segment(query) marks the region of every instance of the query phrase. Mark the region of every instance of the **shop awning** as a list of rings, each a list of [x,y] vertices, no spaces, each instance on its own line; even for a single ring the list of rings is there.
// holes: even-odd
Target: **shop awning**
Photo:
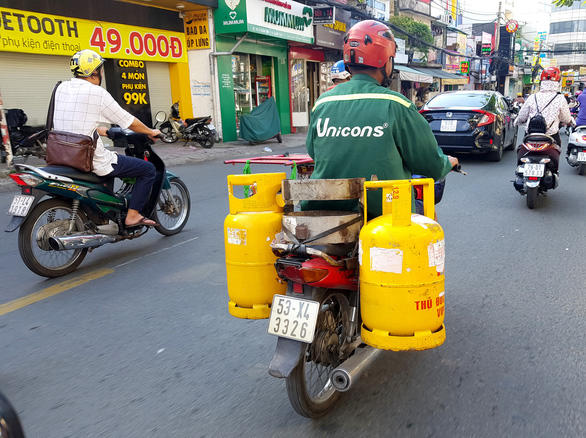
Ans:
[[[404,81],[419,82],[428,83],[432,83],[433,79],[431,75],[422,72],[403,65],[395,65],[395,69],[399,71],[400,75],[400,79]]]
[[[442,80],[442,84],[447,85],[463,85],[468,83],[469,81],[468,77],[450,73],[440,69],[418,67],[415,69],[422,73]]]

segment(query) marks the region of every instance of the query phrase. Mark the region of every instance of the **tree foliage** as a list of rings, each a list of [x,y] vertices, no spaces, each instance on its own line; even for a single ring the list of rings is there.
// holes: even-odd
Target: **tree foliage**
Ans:
[[[566,6],[566,7],[570,7],[576,2],[582,2],[582,4],[586,3],[586,1],[582,0],[553,0],[553,4],[559,7]]]
[[[425,53],[427,52],[428,48],[426,45],[408,36],[407,33],[415,36],[426,43],[431,44],[434,42],[430,27],[411,18],[406,16],[394,16],[389,19],[389,22],[393,25],[406,32],[404,33],[395,29],[392,30],[396,37],[405,39],[412,48],[417,49]]]

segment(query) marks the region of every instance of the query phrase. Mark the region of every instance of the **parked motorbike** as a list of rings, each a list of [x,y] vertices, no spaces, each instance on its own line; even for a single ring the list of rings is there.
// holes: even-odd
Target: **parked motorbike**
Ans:
[[[529,209],[534,209],[536,205],[538,195],[542,195],[548,190],[555,189],[558,185],[559,176],[558,171],[559,158],[561,150],[560,147],[551,136],[539,133],[532,133],[525,136],[522,143],[518,149],[518,156],[517,165],[515,173],[516,177],[513,183],[516,190],[522,195],[526,195],[527,205]]]
[[[162,110],[155,115],[156,127],[160,123],[159,129],[163,135],[162,140],[167,143],[175,143],[179,138],[183,139],[186,145],[189,141],[194,141],[200,144],[204,148],[212,148],[217,138],[217,132],[212,122],[211,116],[192,118],[181,120],[179,112],[179,107],[178,102],[171,106],[171,114],[169,118]]]
[[[0,392],[0,438],[24,438],[23,429],[16,411],[6,397]]]
[[[269,366],[270,376],[285,379],[288,398],[297,414],[312,418],[327,414],[343,392],[348,391],[361,374],[383,349],[397,351],[434,349],[445,341],[443,280],[444,246],[442,229],[434,220],[433,179],[365,182],[359,178],[343,180],[281,180],[285,174],[229,175],[230,213],[225,222],[226,255],[230,314],[240,318],[269,318],[268,333],[277,336],[276,350]],[[383,215],[369,221],[362,228],[363,215],[357,212],[329,211],[294,211],[291,205],[301,200],[337,200],[362,198],[366,189],[382,189]],[[432,284],[418,292],[411,288],[403,298],[398,298],[406,289],[389,294],[377,289],[389,279],[388,275],[404,272],[417,278],[417,289],[430,280]],[[256,200],[247,205],[246,200],[235,200],[233,195],[236,184],[254,185]],[[411,213],[411,190],[418,186],[423,186],[423,208],[426,217]],[[409,258],[407,246],[400,251],[400,234],[411,245],[425,245],[425,251],[414,252],[407,271],[402,271],[402,260]],[[276,257],[272,276],[268,260],[262,249],[268,236],[278,232],[269,246]],[[389,242],[381,234],[389,233],[394,226],[405,226],[406,235],[394,228],[393,248],[381,248]],[[279,192],[282,199],[271,206],[271,197]],[[285,205],[284,215],[275,212],[275,205]],[[411,221],[428,224],[423,227],[410,227]],[[379,235],[381,240],[373,246],[370,238]],[[414,237],[421,229],[426,236],[419,240]],[[401,285],[412,281],[404,276]],[[281,283],[274,283],[275,271]],[[389,330],[390,320],[398,324]],[[243,283],[242,278],[248,271],[247,282]],[[423,263],[420,257],[429,257]]]
[[[148,227],[126,227],[127,202],[132,190],[133,179],[124,179],[121,188],[114,193],[114,178],[97,176],[93,173],[85,173],[69,167],[61,166],[36,167],[24,164],[15,164],[16,172],[9,175],[21,189],[21,194],[14,197],[8,212],[13,218],[5,231],[13,232],[20,227],[18,241],[20,255],[27,267],[36,274],[47,277],[57,277],[70,273],[80,265],[89,250],[103,245],[140,237],[148,231]],[[148,136],[119,128],[112,128],[107,132],[116,147],[124,147],[126,155],[150,161],[156,167],[156,178],[146,205],[141,213],[159,223],[154,229],[166,236],[179,233],[187,222],[190,212],[190,197],[188,189],[181,179],[165,169],[165,164],[152,148],[152,142]]]
[[[28,118],[24,111],[20,109],[9,109],[5,111],[13,157],[20,158],[25,162],[30,156],[34,156],[45,159],[46,154],[46,144],[47,132],[44,126],[32,126],[26,125]]]
[[[573,167],[577,167],[579,175],[584,175],[586,172],[586,126],[582,125],[583,126],[577,126],[570,135],[568,142],[568,154],[566,157],[568,164]]]

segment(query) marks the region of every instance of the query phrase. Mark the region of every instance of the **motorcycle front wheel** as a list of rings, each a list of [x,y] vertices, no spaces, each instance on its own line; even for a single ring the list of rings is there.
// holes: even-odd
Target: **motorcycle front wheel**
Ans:
[[[530,209],[534,209],[536,205],[538,192],[538,187],[527,188],[527,207]]]
[[[65,275],[73,271],[81,264],[87,253],[87,248],[80,249],[55,251],[49,246],[49,238],[55,236],[66,236],[69,232],[69,227],[72,214],[72,203],[68,201],[59,199],[49,199],[37,204],[19,229],[18,244],[21,257],[26,266],[33,272],[41,276],[52,278]],[[78,210],[74,223],[73,232],[79,232],[85,229],[84,225],[87,221],[84,211]]]
[[[297,413],[308,418],[317,418],[327,413],[340,396],[331,383],[330,374],[341,362],[340,352],[347,338],[350,325],[350,309],[349,302],[343,293],[327,291],[320,301],[320,310],[317,321],[315,337],[311,344],[306,344],[305,349],[297,365],[286,380],[287,393],[292,406]]]
[[[188,189],[181,179],[175,177],[170,180],[170,188],[161,190],[155,213],[155,219],[158,224],[155,228],[159,233],[168,236],[179,233],[184,227],[188,220],[190,213],[190,197]]]
[[[176,133],[171,126],[166,126],[160,129],[160,130],[163,136],[162,141],[169,144],[174,143],[178,140],[178,137]]]

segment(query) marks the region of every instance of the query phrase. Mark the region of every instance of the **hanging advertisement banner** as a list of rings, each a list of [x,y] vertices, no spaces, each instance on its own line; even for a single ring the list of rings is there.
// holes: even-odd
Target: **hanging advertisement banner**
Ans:
[[[208,10],[202,10],[198,11],[185,12],[184,22],[186,41],[186,49],[191,50],[210,49],[210,44],[209,31],[208,14]]]
[[[0,51],[69,56],[80,50],[89,48],[94,50],[106,58],[122,57],[147,61],[187,62],[185,47],[185,37],[183,33],[104,22],[30,12],[0,7]]]
[[[343,37],[349,28],[350,18],[350,11],[341,10],[336,10],[336,18],[333,24],[315,24],[315,34],[314,45],[332,48],[340,50],[343,46]]]
[[[313,33],[313,8],[294,1],[270,0],[220,0],[217,9],[214,14],[216,34],[252,32],[278,38],[312,44],[314,40]]]

